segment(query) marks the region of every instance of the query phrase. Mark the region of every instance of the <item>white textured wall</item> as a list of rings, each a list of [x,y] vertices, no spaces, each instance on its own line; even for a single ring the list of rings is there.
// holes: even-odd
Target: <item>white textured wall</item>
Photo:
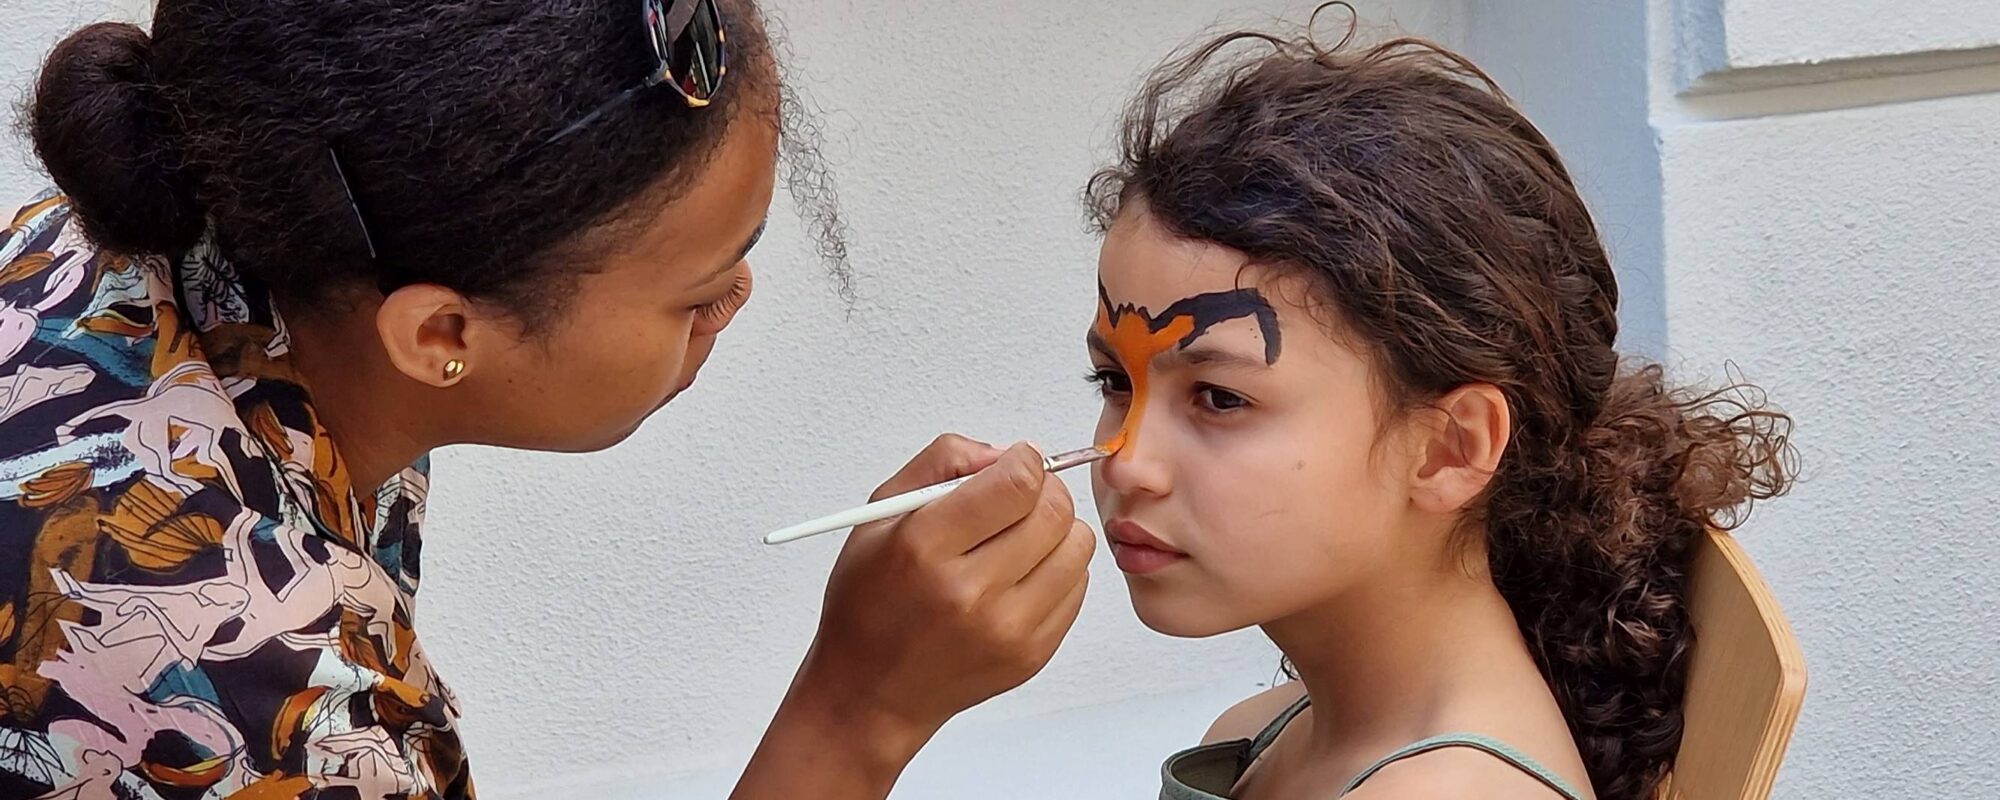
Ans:
[[[1988,797],[2000,795],[2000,769],[1985,733],[2000,732],[2000,606],[1993,522],[2000,482],[2000,425],[1989,404],[2000,394],[2000,311],[2000,225],[2000,95],[1695,126],[1665,132],[1670,340],[1676,355],[1705,366],[1731,360],[1795,414],[1808,478],[1794,495],[1765,509],[1744,537],[1799,629],[1813,683],[1781,793],[1796,798],[1885,796]]]
[[[13,124],[17,107],[29,97],[44,54],[67,32],[97,19],[145,19],[151,6],[135,0],[0,0],[0,123],[0,166],[0,190],[6,191],[0,204],[7,206],[4,215],[11,218],[13,208],[47,182],[24,137],[16,136]]]
[[[1989,741],[2000,728],[2000,583],[1993,523],[2000,496],[2000,434],[1989,404],[2000,391],[2000,153],[2000,70],[1968,61],[1963,48],[2000,41],[2000,17],[1989,0],[1913,3],[1727,0],[1727,47],[1680,28],[1655,0],[1656,87],[1673,85],[1673,36],[1688,50],[1727,51],[1734,61],[1707,82],[1722,93],[1681,96],[1664,87],[1654,95],[1661,161],[1668,338],[1674,357],[1709,375],[1727,359],[1794,413],[1807,472],[1797,492],[1761,511],[1741,538],[1771,580],[1805,647],[1811,687],[1776,797],[2000,797],[2000,770]],[[1757,72],[1773,64],[1795,65],[1748,83],[1732,82],[1729,71]]]
[[[1881,59],[1923,54],[1955,53],[2000,47],[2000,4],[1975,0],[1930,0],[1922,3],[1899,0],[1680,0],[1685,21],[1702,27],[1694,36],[1707,56],[1694,65],[1703,70],[1737,70],[1797,66],[1816,66],[1847,59]]]
[[[1660,237],[1658,157],[1650,127],[1645,5],[1639,3],[1596,0],[1537,0],[1531,3],[1485,2],[1465,2],[1461,22],[1464,52],[1509,93],[1560,152],[1596,217],[1620,281],[1621,347],[1632,353],[1657,357],[1664,346],[1665,328]]]

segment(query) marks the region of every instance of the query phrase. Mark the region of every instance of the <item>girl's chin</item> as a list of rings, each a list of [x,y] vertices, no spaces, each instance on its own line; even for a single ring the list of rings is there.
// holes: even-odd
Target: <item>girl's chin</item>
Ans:
[[[1217,614],[1218,609],[1211,606],[1205,607],[1189,598],[1166,597],[1155,587],[1150,590],[1132,585],[1132,599],[1134,610],[1142,623],[1157,633],[1178,638],[1201,639],[1229,633],[1249,627],[1254,623],[1229,621]]]

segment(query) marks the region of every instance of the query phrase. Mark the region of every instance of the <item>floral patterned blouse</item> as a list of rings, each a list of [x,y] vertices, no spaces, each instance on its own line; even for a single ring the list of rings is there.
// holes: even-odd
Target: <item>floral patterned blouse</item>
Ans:
[[[0,797],[93,800],[231,798],[471,798],[473,792],[455,723],[457,706],[424,657],[412,626],[428,465],[420,462],[371,493],[358,495],[288,356],[288,335],[264,291],[237,275],[210,243],[175,258],[98,253],[85,242],[64,197],[49,193],[19,211],[0,235],[0,692]]]

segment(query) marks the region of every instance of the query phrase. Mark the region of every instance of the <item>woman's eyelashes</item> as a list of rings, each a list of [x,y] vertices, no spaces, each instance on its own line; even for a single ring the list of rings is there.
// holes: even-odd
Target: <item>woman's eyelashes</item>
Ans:
[[[696,307],[695,311],[700,322],[707,326],[714,326],[727,321],[741,306],[747,297],[750,279],[748,272],[740,272],[723,296]]]

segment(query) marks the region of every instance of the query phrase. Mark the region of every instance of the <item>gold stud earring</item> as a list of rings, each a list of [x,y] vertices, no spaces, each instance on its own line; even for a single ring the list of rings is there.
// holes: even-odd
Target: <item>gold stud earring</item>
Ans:
[[[443,372],[444,379],[448,382],[456,382],[462,377],[466,370],[466,364],[463,360],[457,359],[451,359],[444,365]]]

